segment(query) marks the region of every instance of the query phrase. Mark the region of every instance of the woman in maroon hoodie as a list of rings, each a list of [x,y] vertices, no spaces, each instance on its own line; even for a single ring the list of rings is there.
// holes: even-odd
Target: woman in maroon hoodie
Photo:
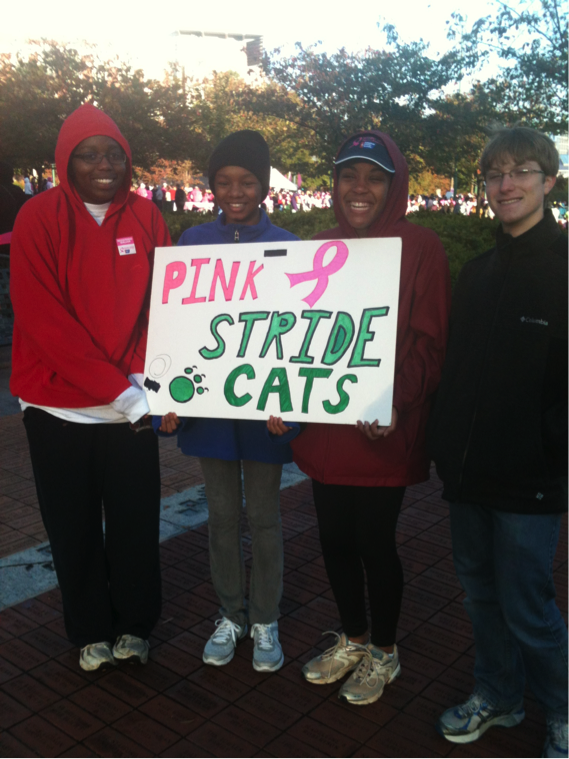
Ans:
[[[11,391],[21,399],[40,508],[50,543],[63,601],[65,626],[70,640],[81,648],[80,666],[92,671],[120,660],[148,660],[148,635],[159,617],[161,603],[158,547],[160,487],[157,441],[151,431],[137,434],[149,409],[142,386],[152,261],[155,247],[170,245],[169,234],[156,205],[131,193],[131,150],[113,120],[88,103],[71,114],[62,125],[56,148],[56,163],[60,186],[29,201],[18,218],[12,239],[11,292],[15,315]],[[103,532],[101,505],[106,516]]]
[[[395,530],[406,487],[429,479],[429,460],[425,448],[425,427],[433,394],[439,382],[447,339],[450,287],[449,266],[439,238],[430,230],[412,224],[405,219],[408,196],[408,167],[402,154],[388,135],[376,131],[353,134],[341,146],[335,162],[334,209],[339,226],[316,235],[315,239],[402,237],[402,251],[392,419],[389,427],[380,427],[377,421],[357,421],[357,425],[311,424],[292,443],[295,463],[312,478],[314,498],[325,565],[338,607],[344,631],[334,646],[302,667],[305,678],[315,684],[331,683],[353,672],[338,694],[343,701],[359,705],[372,703],[382,695],[384,685],[399,675],[400,667],[395,641],[403,588],[403,574],[396,547]],[[365,602],[365,582],[366,577],[372,624],[369,632]],[[271,421],[269,431],[279,434],[287,428],[279,421]]]

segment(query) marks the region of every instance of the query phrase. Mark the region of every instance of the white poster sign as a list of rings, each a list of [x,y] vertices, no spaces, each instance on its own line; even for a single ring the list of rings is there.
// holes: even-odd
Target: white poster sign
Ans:
[[[354,424],[358,419],[388,425],[391,420],[401,249],[401,238],[265,243],[160,248],[156,250],[144,384],[152,413],[160,416],[172,410],[182,417],[210,417],[267,420],[271,414],[285,420]]]

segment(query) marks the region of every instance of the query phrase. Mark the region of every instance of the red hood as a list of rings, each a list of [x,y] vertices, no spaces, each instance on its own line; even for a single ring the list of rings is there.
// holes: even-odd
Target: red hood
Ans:
[[[395,172],[392,178],[385,207],[370,229],[369,237],[381,237],[398,236],[397,227],[401,221],[405,221],[408,197],[408,168],[406,160],[392,139],[386,134],[380,131],[372,130],[363,130],[353,134],[342,143],[338,151],[337,156],[346,143],[359,136],[372,135],[380,139],[387,150],[395,168]],[[333,196],[335,216],[345,238],[354,238],[358,236],[356,231],[347,221],[342,211],[338,195],[338,167],[334,167],[334,192]]]
[[[128,143],[113,120],[102,111],[90,104],[84,104],[72,113],[64,122],[59,133],[55,154],[57,172],[61,188],[72,202],[84,208],[83,202],[80,198],[73,184],[69,181],[68,172],[68,166],[72,152],[80,142],[89,137],[102,135],[110,137],[120,144],[127,156],[127,163],[124,182],[121,188],[117,192],[112,202],[112,206],[121,207],[125,202],[130,191],[132,171],[131,151]]]

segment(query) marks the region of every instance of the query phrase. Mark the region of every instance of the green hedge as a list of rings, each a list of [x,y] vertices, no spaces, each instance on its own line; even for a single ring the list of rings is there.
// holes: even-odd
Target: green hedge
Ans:
[[[177,244],[180,236],[188,228],[214,220],[213,214],[203,214],[191,212],[178,213],[168,212],[163,212],[163,216],[169,229],[173,244]]]
[[[487,219],[480,219],[476,217],[423,211],[412,214],[407,217],[410,222],[433,229],[440,237],[448,257],[453,285],[463,265],[470,259],[493,247],[497,222]],[[271,221],[277,226],[287,229],[303,240],[308,240],[319,231],[336,226],[336,220],[332,209],[312,209],[311,211],[293,213],[289,211],[279,212],[271,214]],[[175,244],[184,230],[190,227],[210,221],[214,218],[211,214],[186,213],[182,214],[164,213],[164,216]]]
[[[425,211],[410,214],[407,218],[413,223],[430,228],[437,233],[443,244],[449,260],[451,279],[454,285],[462,267],[466,262],[493,247],[495,242],[495,233],[498,225],[497,221],[486,218],[479,219],[475,216],[465,216],[457,214],[449,214]]]

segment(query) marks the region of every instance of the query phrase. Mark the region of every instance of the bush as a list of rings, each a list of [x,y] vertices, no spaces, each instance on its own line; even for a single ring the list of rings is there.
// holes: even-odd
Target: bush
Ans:
[[[337,226],[333,209],[321,209],[315,208],[307,212],[300,211],[294,214],[291,210],[286,211],[276,212],[271,215],[271,221],[274,225],[286,229],[296,235],[302,240],[309,240],[316,234],[321,231]]]
[[[196,212],[186,212],[182,213],[164,212],[162,214],[170,232],[173,244],[177,244],[182,233],[187,229],[194,226],[208,222],[214,221],[214,216],[210,213],[204,214]]]
[[[453,286],[460,271],[467,261],[493,247],[497,221],[471,216],[422,211],[407,216],[409,222],[433,229],[440,237],[448,257]],[[309,240],[318,232],[337,226],[333,209],[313,209],[308,212],[298,212],[294,214],[290,211],[276,212],[271,215],[272,223],[295,234],[302,240]],[[163,213],[175,245],[184,230],[193,226],[215,220],[211,214],[187,213],[181,214]]]
[[[428,227],[437,233],[441,240],[446,252],[449,262],[452,283],[454,284],[462,268],[467,261],[481,254],[494,246],[495,242],[495,233],[498,225],[497,221],[486,218],[481,219],[473,215],[469,216],[436,212],[420,211],[407,216],[408,220],[418,225]]]

